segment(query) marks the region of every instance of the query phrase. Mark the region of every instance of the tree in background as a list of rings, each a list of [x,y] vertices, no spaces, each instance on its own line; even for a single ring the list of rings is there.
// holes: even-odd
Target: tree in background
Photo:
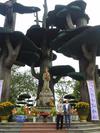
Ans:
[[[80,95],[81,97],[80,90],[81,85],[80,81],[75,81],[75,85],[74,83],[75,87],[74,85],[73,95],[77,98],[75,99],[80,100]]]
[[[64,95],[73,93],[75,87],[76,81],[71,79],[67,79],[66,77],[62,77],[55,85],[55,92],[58,98],[59,97],[64,97]]]
[[[73,94],[71,95],[75,96],[76,100],[80,100],[80,87],[81,83],[82,82],[71,79],[67,79],[66,77],[62,77],[55,85],[55,91],[57,98],[62,97],[63,97],[67,94]]]
[[[22,72],[24,73],[20,72],[20,68],[16,66],[15,65],[12,69],[12,73],[11,84],[10,88],[11,86],[11,91],[10,98],[12,101],[16,101],[16,100],[20,94],[25,93],[30,93],[31,96],[36,97],[37,93],[37,84],[38,84],[36,79],[35,78],[31,76],[31,72],[30,71]]]

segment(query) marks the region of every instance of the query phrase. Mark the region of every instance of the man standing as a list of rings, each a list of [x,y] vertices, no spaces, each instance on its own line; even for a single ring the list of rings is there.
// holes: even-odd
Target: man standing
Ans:
[[[64,114],[65,124],[66,128],[70,128],[71,124],[71,106],[69,102],[68,104],[68,100],[65,100],[65,103],[63,105]]]
[[[62,99],[59,99],[59,101],[56,108],[57,113],[56,124],[56,128],[59,129],[59,128],[62,129],[63,125],[63,108]]]

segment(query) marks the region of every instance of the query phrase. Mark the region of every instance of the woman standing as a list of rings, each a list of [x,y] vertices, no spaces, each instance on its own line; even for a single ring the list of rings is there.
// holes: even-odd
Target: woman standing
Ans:
[[[63,106],[62,99],[59,99],[59,101],[56,107],[57,114],[56,123],[56,128],[59,129],[59,128],[62,129],[63,127],[63,114],[64,110],[63,112]]]

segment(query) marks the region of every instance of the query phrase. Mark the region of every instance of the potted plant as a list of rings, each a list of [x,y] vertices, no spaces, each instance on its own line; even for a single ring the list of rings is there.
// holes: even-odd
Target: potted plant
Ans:
[[[10,115],[11,114],[14,107],[14,104],[9,101],[4,101],[6,102],[0,102],[0,118],[1,122],[7,122]]]
[[[87,102],[81,102],[83,101],[76,103],[76,106],[75,106],[77,110],[80,120],[81,121],[87,121],[87,119],[89,112],[89,103]]]
[[[32,107],[31,112],[31,116],[33,116],[33,122],[36,122],[37,115],[39,114],[39,110],[35,107]]]
[[[49,112],[43,111],[44,112],[40,112],[40,116],[44,117],[43,118],[43,122],[47,122],[47,117],[51,114]]]
[[[50,114],[52,117],[53,122],[57,121],[56,120],[56,108],[54,107],[52,107],[50,113]]]
[[[25,122],[27,118],[26,116],[24,107],[23,106],[21,107],[16,107],[15,111],[14,112],[16,122]]]

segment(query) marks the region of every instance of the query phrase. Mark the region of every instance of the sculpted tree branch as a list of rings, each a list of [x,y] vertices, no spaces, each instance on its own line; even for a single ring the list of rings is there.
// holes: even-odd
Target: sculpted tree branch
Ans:
[[[53,84],[55,84],[60,80],[61,76],[56,76],[56,78],[53,78]]]
[[[66,21],[69,29],[74,29],[75,28],[72,21],[71,16],[69,13],[66,17]]]
[[[31,68],[31,72],[34,77],[39,80],[40,75],[39,77],[40,74],[38,72],[37,74],[33,66]]]
[[[5,20],[4,27],[12,31],[15,29],[15,23],[16,15],[13,11],[13,5],[16,1],[17,0],[12,0],[11,2],[10,0],[4,3],[7,7],[7,12],[5,16]]]
[[[82,45],[82,50],[85,58],[88,60],[92,60],[92,58],[91,54],[87,49],[85,44]]]
[[[20,43],[16,46],[15,50],[13,47],[8,37],[7,37],[5,41],[6,41],[6,45],[8,49],[8,57],[7,57],[5,62],[6,66],[11,67],[16,60],[17,57],[19,53],[21,46],[21,42],[18,42]]]
[[[84,56],[85,57],[87,61],[86,72],[87,75],[86,75],[88,79],[94,79],[95,77],[94,78],[95,68],[95,64],[94,66],[95,62],[96,50],[96,46],[94,46],[90,45],[92,46],[88,49],[85,44],[83,46],[82,44],[82,49]]]
[[[42,27],[46,28],[46,20],[48,12],[47,2],[48,1],[44,0],[44,6],[43,4],[44,9],[44,13],[43,18]]]

